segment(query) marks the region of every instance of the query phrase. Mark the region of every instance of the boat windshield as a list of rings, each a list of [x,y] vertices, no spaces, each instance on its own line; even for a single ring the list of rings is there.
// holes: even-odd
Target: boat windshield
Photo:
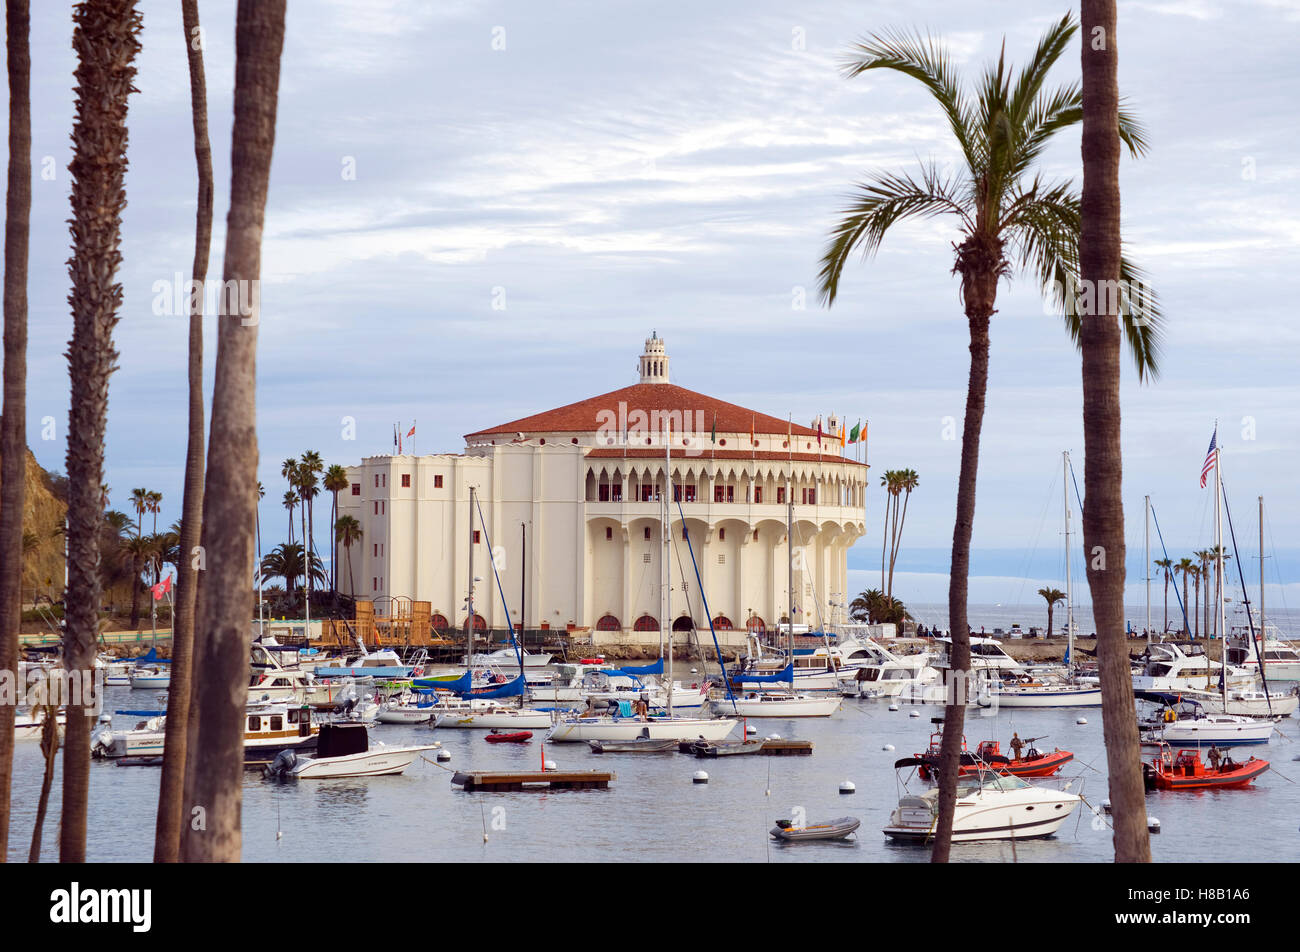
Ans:
[[[1015,776],[987,773],[985,774],[959,778],[957,793],[958,797],[970,796],[982,791],[1004,792],[1028,788],[1030,784]]]

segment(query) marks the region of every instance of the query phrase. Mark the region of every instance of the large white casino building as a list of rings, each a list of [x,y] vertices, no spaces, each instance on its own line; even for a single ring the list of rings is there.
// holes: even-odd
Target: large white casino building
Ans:
[[[434,630],[465,629],[470,547],[470,487],[481,504],[483,523],[475,516],[474,564],[476,629],[504,630],[507,616],[517,629],[592,630],[594,642],[657,642],[665,603],[662,579],[664,471],[671,465],[671,628],[707,631],[710,616],[720,637],[733,644],[749,629],[772,629],[789,615],[787,493],[793,502],[795,624],[815,627],[830,622],[847,599],[847,551],[864,533],[867,465],[847,457],[841,446],[841,422],[833,418],[805,427],[673,385],[663,339],[652,335],[639,359],[640,382],[602,395],[465,435],[463,453],[371,456],[348,470],[351,488],[340,496],[340,515],[353,515],[362,525],[362,540],[339,555],[340,589],[356,585],[355,597],[374,600],[379,615],[408,599],[431,602]],[[506,595],[504,603],[493,577],[494,566]]]

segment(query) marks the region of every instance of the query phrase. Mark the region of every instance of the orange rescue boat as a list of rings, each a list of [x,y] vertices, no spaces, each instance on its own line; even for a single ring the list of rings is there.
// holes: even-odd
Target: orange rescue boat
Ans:
[[[1243,763],[1234,762],[1226,753],[1217,765],[1203,762],[1197,749],[1179,749],[1176,754],[1166,745],[1150,764],[1143,764],[1144,784],[1147,790],[1157,789],[1170,790],[1223,788],[1238,789],[1246,787],[1270,767],[1269,762],[1251,757]]]

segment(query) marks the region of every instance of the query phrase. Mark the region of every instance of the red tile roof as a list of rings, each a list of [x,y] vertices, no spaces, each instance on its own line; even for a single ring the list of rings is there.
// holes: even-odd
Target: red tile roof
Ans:
[[[685,453],[679,448],[674,448],[672,459],[699,460],[706,461],[711,459],[742,460],[756,459],[767,461],[784,461],[841,463],[859,466],[868,465],[855,460],[827,453],[820,456],[815,453],[795,453],[792,458],[788,452],[778,452],[723,450],[711,452],[707,449],[702,453]],[[664,459],[664,450],[661,446],[657,448],[648,447],[630,448],[594,448],[586,454],[586,458]]]
[[[752,425],[756,433],[768,435],[784,435],[791,426],[787,421],[732,404],[671,384],[637,384],[565,406],[468,434],[466,440],[501,434],[513,436],[520,431],[528,435],[540,433],[579,433],[594,432],[600,429],[609,412],[619,415],[620,403],[626,404],[628,415],[638,410],[648,413],[656,411],[691,413],[693,429],[696,410],[704,412],[704,432],[710,432],[715,422],[718,432],[749,434]],[[794,423],[792,430],[796,435],[816,437],[816,431]]]

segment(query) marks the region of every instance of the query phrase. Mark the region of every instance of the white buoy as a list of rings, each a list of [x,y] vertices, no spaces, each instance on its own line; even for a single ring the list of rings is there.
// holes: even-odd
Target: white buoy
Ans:
[[[913,710],[909,713],[909,717],[914,718],[918,718],[921,716],[919,711]]]
[[[558,769],[555,762],[550,760],[544,761],[544,771],[554,771]]]
[[[895,746],[891,744],[885,744],[882,748],[882,750],[887,751],[895,751]]]
[[[1108,799],[1102,801],[1101,807],[1103,812],[1107,815],[1111,815],[1111,801]]]
[[[842,795],[846,795],[855,793],[856,789],[855,785],[850,781],[844,781],[839,786],[839,793]]]
[[[757,728],[751,725],[746,727],[746,734],[751,736],[757,734]]]
[[[900,709],[898,703],[892,703],[888,706],[888,710],[892,712],[896,712]]]
[[[1076,721],[1076,725],[1086,725],[1088,722],[1085,717],[1079,717]]]
[[[1148,822],[1147,826],[1149,833],[1156,834],[1160,833],[1161,827],[1160,819],[1153,818],[1148,818]]]
[[[449,762],[452,758],[450,752],[446,750],[440,750],[436,756],[436,760],[441,763]]]
[[[709,782],[709,776],[706,771],[701,770],[694,772],[692,779],[694,784],[704,784]]]

